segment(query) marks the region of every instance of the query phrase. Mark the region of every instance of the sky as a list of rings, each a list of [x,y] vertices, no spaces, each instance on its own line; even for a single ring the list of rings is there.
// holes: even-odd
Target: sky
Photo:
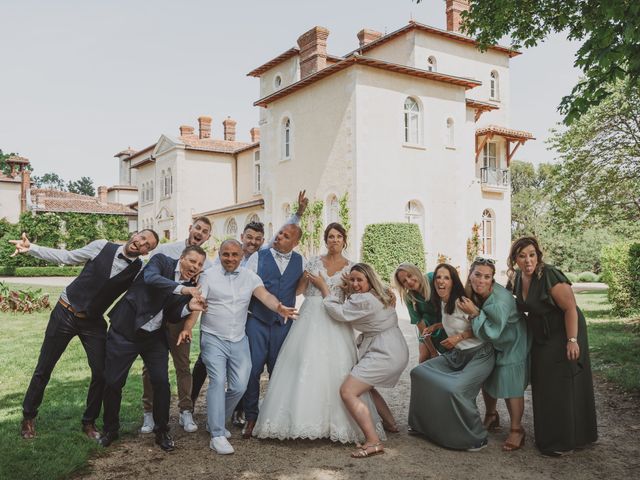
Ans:
[[[155,143],[161,134],[177,135],[179,124],[197,125],[198,115],[213,116],[213,137],[222,138],[222,122],[228,115],[237,121],[237,140],[249,141],[249,129],[258,125],[259,109],[251,104],[258,98],[259,80],[245,74],[295,45],[298,37],[316,24],[329,28],[328,53],[342,56],[358,46],[357,32],[365,27],[389,33],[407,24],[410,19],[445,29],[445,0],[424,0],[419,5],[410,0],[246,0],[235,2],[195,0],[166,1],[162,0],[40,0],[0,1],[0,149],[29,158],[36,175],[54,171],[67,181],[89,175],[98,186],[118,183],[118,166],[114,154],[128,147],[138,150]],[[562,119],[556,109],[563,95],[569,94],[581,72],[572,66],[578,44],[567,41],[565,36],[558,34],[511,60],[511,128],[530,131],[538,139],[521,146],[515,158],[536,163],[554,161],[545,144],[549,129]]]

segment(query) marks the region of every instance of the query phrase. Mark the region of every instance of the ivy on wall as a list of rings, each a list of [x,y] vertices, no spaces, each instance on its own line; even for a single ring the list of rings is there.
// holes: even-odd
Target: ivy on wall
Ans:
[[[345,229],[348,236],[351,227],[350,216],[349,203],[348,192],[345,192],[343,196],[339,198],[339,208],[338,215],[339,213],[340,222]]]
[[[479,223],[474,223],[472,227],[472,232],[471,236],[467,240],[467,258],[470,263],[478,256],[481,250],[480,227]]]

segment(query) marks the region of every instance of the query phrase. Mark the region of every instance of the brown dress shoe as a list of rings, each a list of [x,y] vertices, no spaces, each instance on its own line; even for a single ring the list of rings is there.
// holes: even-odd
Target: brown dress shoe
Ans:
[[[32,439],[36,436],[35,427],[35,419],[23,419],[21,425],[21,435],[23,439]]]
[[[245,426],[244,427],[242,431],[242,438],[245,439],[249,439],[252,437],[252,433],[255,426],[256,422],[255,420],[246,420]]]
[[[82,430],[88,438],[93,439],[91,440],[96,440],[100,439],[101,435],[97,429],[94,423],[91,423],[87,424],[83,424],[82,426]]]

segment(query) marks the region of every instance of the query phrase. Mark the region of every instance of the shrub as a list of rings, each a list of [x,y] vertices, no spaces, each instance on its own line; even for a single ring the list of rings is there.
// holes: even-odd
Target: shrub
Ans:
[[[578,275],[575,274],[570,272],[565,272],[565,275],[571,283],[575,283],[579,281],[579,279]]]
[[[598,281],[598,277],[595,273],[587,271],[583,272],[581,272],[578,276],[578,278],[580,282],[589,283],[597,282]]]
[[[614,313],[620,315],[628,315],[640,309],[640,243],[627,241],[616,243],[606,246],[602,249],[601,259],[603,272],[602,279],[608,286],[608,297],[613,307]]]
[[[7,311],[23,313],[30,313],[50,308],[49,298],[49,294],[42,294],[42,289],[35,289],[13,290],[5,284],[0,281],[0,311]]]
[[[367,224],[362,241],[362,261],[371,264],[384,281],[389,282],[392,275],[399,263],[408,262],[416,265],[423,271],[425,267],[425,255],[422,237],[417,224],[400,223]]]
[[[15,270],[14,276],[19,277],[55,276],[62,276],[71,277],[79,275],[83,267],[81,266],[46,266],[44,267],[16,267]]]

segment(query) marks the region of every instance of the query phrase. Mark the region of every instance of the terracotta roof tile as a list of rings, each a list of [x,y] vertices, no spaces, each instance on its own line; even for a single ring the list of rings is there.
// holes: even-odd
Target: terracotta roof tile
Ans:
[[[137,215],[136,211],[125,205],[116,203],[100,203],[97,197],[95,197],[50,189],[43,189],[31,188],[31,197],[35,211],[89,213],[97,213],[119,215]]]
[[[204,212],[200,213],[195,213],[191,216],[194,218],[201,216],[216,215],[214,214],[226,213],[230,212],[264,205],[264,199],[258,199],[251,201],[233,205],[228,206],[217,209]]]
[[[289,59],[290,58],[299,54],[299,50],[297,47],[293,47],[272,59],[248,73],[247,72],[247,76],[259,77],[265,72],[277,65]]]
[[[489,134],[494,134],[502,136],[506,138],[522,140],[535,140],[535,137],[529,132],[516,130],[505,127],[494,125],[490,125],[476,130],[476,136],[484,135]]]
[[[208,151],[222,153],[233,153],[237,150],[246,147],[251,144],[244,142],[223,140],[219,140],[210,138],[200,139],[197,135],[191,136],[182,136],[178,137],[179,141],[183,143],[187,149],[195,150]]]

